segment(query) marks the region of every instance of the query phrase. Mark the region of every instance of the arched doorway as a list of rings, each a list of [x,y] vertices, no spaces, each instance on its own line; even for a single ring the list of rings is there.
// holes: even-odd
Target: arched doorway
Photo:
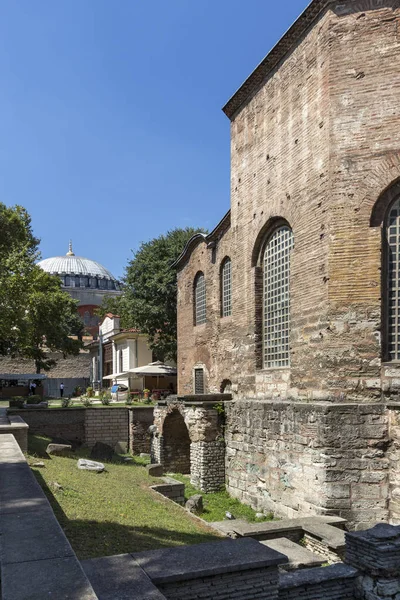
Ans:
[[[164,450],[163,454],[164,460],[164,467],[167,472],[175,472],[185,474],[190,474],[190,440],[189,433],[181,413],[177,410],[174,410],[166,416],[163,427],[163,438]]]

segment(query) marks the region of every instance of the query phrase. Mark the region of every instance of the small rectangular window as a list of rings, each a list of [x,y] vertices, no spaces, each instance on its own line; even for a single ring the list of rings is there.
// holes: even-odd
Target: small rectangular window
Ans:
[[[201,368],[196,368],[194,371],[194,393],[197,394],[204,394],[204,370]]]

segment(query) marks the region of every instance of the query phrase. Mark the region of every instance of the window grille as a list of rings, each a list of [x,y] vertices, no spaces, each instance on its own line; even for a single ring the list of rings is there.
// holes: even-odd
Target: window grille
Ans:
[[[195,321],[195,325],[199,325],[206,322],[206,289],[205,278],[203,273],[199,273],[196,278],[195,283],[194,291],[195,301],[195,308],[194,313]]]
[[[232,312],[232,294],[231,261],[228,257],[224,262],[222,267],[221,276],[221,287],[222,299],[221,313],[222,317],[231,316]]]
[[[264,293],[263,306],[264,310],[263,339],[264,368],[288,367],[290,363],[289,347],[290,327],[290,257],[293,246],[293,235],[291,229],[285,226],[276,230],[267,243],[264,254]]]
[[[195,369],[194,370],[194,393],[197,394],[204,394],[204,370],[201,368],[197,368]]]
[[[388,280],[387,313],[388,321],[387,327],[388,335],[388,356],[390,360],[400,360],[400,196],[392,206],[389,213],[386,227],[387,243],[388,253],[387,251],[388,268],[387,270]]]

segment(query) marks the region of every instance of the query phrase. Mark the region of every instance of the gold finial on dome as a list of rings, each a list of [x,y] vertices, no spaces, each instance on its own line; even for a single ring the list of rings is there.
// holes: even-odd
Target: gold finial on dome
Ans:
[[[72,240],[70,240],[69,243],[69,250],[66,255],[67,256],[75,256],[75,255],[72,248]]]

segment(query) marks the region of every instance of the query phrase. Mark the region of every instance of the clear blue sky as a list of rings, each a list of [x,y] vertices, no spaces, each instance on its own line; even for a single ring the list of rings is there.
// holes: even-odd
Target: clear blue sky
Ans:
[[[128,259],[139,244],[175,227],[200,226],[212,229],[229,208],[230,184],[230,156],[229,121],[220,109],[307,5],[307,0],[276,2],[269,0],[153,0],[3,0],[0,4],[0,202],[24,205],[32,216],[34,231],[40,237],[43,258],[65,253],[71,236],[76,254],[99,260],[117,276],[122,275]]]

